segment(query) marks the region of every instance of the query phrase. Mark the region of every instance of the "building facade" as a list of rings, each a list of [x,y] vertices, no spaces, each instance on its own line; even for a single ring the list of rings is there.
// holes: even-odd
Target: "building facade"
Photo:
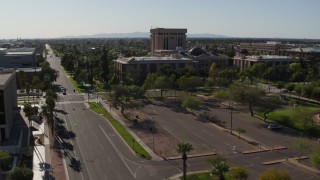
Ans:
[[[162,65],[168,64],[172,66],[175,71],[176,69],[176,72],[179,68],[183,68],[186,67],[190,65],[195,67],[197,66],[197,62],[193,60],[188,58],[183,58],[178,56],[171,55],[173,56],[167,57],[159,57],[155,56],[149,57],[141,57],[119,58],[116,60],[114,60],[114,65],[117,70],[122,73],[129,73],[135,71],[137,71],[144,74],[150,73],[154,73],[159,72]]]
[[[238,54],[234,57],[233,62],[233,64],[238,67],[242,70],[247,68],[257,63],[264,63],[268,66],[270,67],[280,65],[284,65],[292,63],[298,60],[299,59],[289,57],[287,56],[267,55],[257,56],[243,56],[239,54]]]
[[[151,55],[154,56],[162,56],[172,54],[182,50],[186,49],[187,45],[186,41],[186,37],[187,29],[178,29],[160,28],[156,28],[154,29],[150,29],[151,45]]]
[[[35,48],[20,48],[14,49],[0,48],[0,68],[20,68],[33,67],[35,64]]]
[[[285,45],[280,42],[270,41],[269,41],[265,43],[240,43],[240,50],[242,50],[246,49],[251,54],[264,54],[275,55],[279,55],[279,52],[284,49],[285,49]]]
[[[0,71],[0,141],[4,141],[10,137],[10,133],[13,125],[13,121],[16,112],[15,109],[17,106],[17,92],[16,79],[16,75],[15,71]]]

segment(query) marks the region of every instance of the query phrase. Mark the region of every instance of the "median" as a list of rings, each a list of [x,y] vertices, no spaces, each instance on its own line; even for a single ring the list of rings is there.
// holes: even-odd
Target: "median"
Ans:
[[[100,107],[97,103],[93,102],[89,102],[90,108],[90,109],[98,114],[100,114],[103,116],[111,123],[114,128],[120,135],[131,149],[139,156],[146,159],[151,159],[151,157],[147,152],[133,137],[126,129],[126,128],[110,115],[104,108]]]

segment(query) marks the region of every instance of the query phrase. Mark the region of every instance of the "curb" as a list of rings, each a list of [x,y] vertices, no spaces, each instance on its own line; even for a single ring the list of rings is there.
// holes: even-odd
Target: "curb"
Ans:
[[[202,157],[216,155],[216,153],[214,152],[210,153],[206,153],[200,154],[190,155],[186,156],[189,158],[193,158]],[[181,156],[176,156],[174,157],[166,157],[168,158],[164,157],[162,158],[165,160],[176,160],[181,159]]]

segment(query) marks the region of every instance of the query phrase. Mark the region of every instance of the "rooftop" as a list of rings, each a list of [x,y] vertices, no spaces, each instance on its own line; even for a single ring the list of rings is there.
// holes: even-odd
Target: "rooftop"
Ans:
[[[316,47],[309,47],[305,48],[295,48],[286,50],[286,51],[291,52],[297,52],[310,53],[314,52],[316,53],[320,53],[320,48]]]
[[[1,72],[0,70],[0,89],[4,89],[3,88],[8,80],[9,80],[13,73],[11,72],[5,71],[7,72]]]
[[[159,57],[153,56],[149,57],[145,56],[147,57],[137,57],[121,58],[120,58],[115,61],[120,61],[126,63],[142,62],[159,61],[193,61],[192,59],[188,58],[181,57],[179,56],[175,57],[171,56],[165,57]]]
[[[0,48],[0,55],[4,56],[8,56],[23,55],[32,55],[34,53],[35,49],[36,48],[18,48],[12,49]]]

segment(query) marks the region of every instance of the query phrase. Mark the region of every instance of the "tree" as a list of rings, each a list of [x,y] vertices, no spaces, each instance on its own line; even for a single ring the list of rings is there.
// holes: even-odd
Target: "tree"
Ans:
[[[224,176],[226,172],[228,172],[230,168],[228,164],[227,163],[226,159],[218,159],[212,164],[212,168],[211,172],[213,176],[214,175],[218,176],[220,180],[224,180]]]
[[[298,153],[298,161],[300,162],[302,155],[306,154],[310,151],[311,147],[311,144],[306,140],[300,138],[295,141],[294,142],[290,148]]]
[[[263,110],[264,121],[266,121],[267,117],[267,114],[271,113],[273,111],[279,107],[280,103],[280,102],[279,98],[275,97],[276,96],[272,96],[261,100],[259,104],[262,106]]]
[[[30,169],[26,167],[16,167],[11,171],[9,173],[7,179],[10,180],[32,180],[33,178],[33,171]]]
[[[0,150],[0,171],[5,170],[5,171],[9,170],[12,163],[12,159],[9,153],[5,152],[7,151]]]
[[[295,84],[288,83],[290,84],[286,84],[285,87],[286,90],[289,91],[290,95],[290,97],[292,92],[295,88]]]
[[[39,77],[37,76],[33,76],[32,83],[33,88],[39,90],[40,88],[41,81]]]
[[[129,103],[131,99],[130,94],[130,93],[129,89],[121,85],[117,86],[112,87],[112,94],[110,98],[110,102],[111,101],[113,106],[117,109],[119,107],[121,107],[121,112],[123,115],[125,108],[126,110],[127,103]]]
[[[229,90],[230,98],[235,101],[238,102],[240,102],[244,104],[248,104],[249,111],[251,112],[251,116],[253,116],[254,115],[253,110],[253,105],[255,105],[260,101],[262,96],[264,92],[262,90],[255,87],[245,86],[237,85],[235,85],[229,88]]]
[[[228,174],[231,178],[232,176],[232,179],[237,180],[244,180],[248,179],[249,175],[249,172],[242,166],[234,166],[236,167],[232,167],[229,171]]]
[[[300,98],[302,91],[302,86],[300,85],[296,85],[294,89],[294,91],[298,94],[299,98]]]
[[[238,136],[240,139],[240,135],[246,132],[246,130],[242,128],[236,128],[236,131],[238,132]]]
[[[149,73],[146,78],[144,82],[143,87],[146,89],[152,89],[154,88],[154,84],[157,78],[157,74],[153,73]]]
[[[187,153],[191,151],[192,150],[193,150],[192,144],[190,144],[186,142],[181,142],[177,144],[177,149],[178,153],[182,154],[183,166],[183,179],[186,180],[186,176],[187,166],[186,162],[187,160]]]
[[[26,76],[24,71],[20,70],[19,71],[18,76],[19,78],[21,89],[25,89],[26,81]]]
[[[177,82],[179,86],[180,89],[187,91],[193,91],[195,88],[200,86],[203,85],[202,80],[198,77],[194,76],[190,77],[183,76],[179,78]]]
[[[218,71],[218,69],[216,63],[212,63],[209,69],[209,77],[211,78],[215,81],[217,77]]]
[[[32,116],[37,115],[38,115],[38,107],[36,106],[32,107],[30,103],[24,103],[24,107],[23,110],[25,114],[29,121],[29,125],[30,125],[32,120]]]
[[[181,107],[186,108],[184,109],[190,108],[192,112],[192,109],[199,107],[201,105],[201,101],[192,97],[191,97],[187,95],[186,95],[183,99],[181,106]]]
[[[30,87],[30,83],[26,83],[25,86],[26,91],[27,95],[27,99],[29,103],[29,101]]]
[[[320,169],[320,145],[318,145],[314,147],[311,154],[309,156],[310,161],[312,166],[316,168]]]
[[[288,172],[284,169],[279,169],[271,168],[264,171],[264,172],[260,174],[259,179],[260,180],[291,180],[291,178]]]

